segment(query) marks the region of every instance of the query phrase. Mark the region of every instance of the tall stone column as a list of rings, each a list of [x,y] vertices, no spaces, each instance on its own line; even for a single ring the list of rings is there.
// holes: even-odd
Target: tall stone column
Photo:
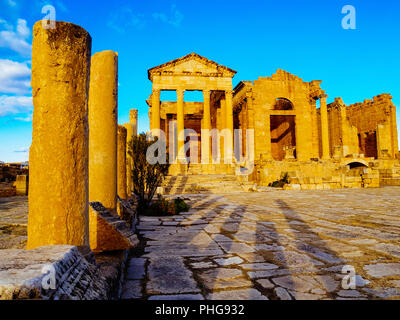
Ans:
[[[185,161],[186,157],[186,155],[184,151],[184,143],[185,145],[184,136],[184,92],[186,92],[182,89],[178,89],[177,92],[177,141],[178,155],[178,159],[181,163]]]
[[[265,141],[266,149],[264,155],[264,159],[268,160],[272,160],[273,159],[272,154],[271,132],[271,117],[270,113],[267,113],[265,116]]]
[[[160,129],[160,90],[154,89],[153,88],[152,97],[152,120],[151,129]]]
[[[91,38],[88,32],[76,25],[64,22],[56,22],[56,29],[43,29],[41,20],[33,27],[32,74],[33,104],[34,103],[32,143],[30,150],[30,160],[28,236],[28,249],[49,245],[69,245],[78,246],[89,245],[88,219],[88,141],[89,137],[88,124],[88,95],[91,49]]]
[[[220,112],[221,118],[221,130],[225,130],[226,128],[226,100],[224,96],[220,101],[221,107],[221,114]],[[225,137],[224,139],[220,139],[218,136],[218,145],[217,147],[219,148],[218,153],[218,158],[221,160],[223,160],[225,156]]]
[[[231,162],[233,157],[233,102],[232,91],[230,90],[225,92],[226,102],[226,126],[227,132],[226,141],[224,141],[226,153],[225,156],[225,161]]]
[[[132,180],[132,170],[133,166],[132,163],[132,159],[129,153],[130,149],[130,145],[133,137],[134,135],[134,126],[130,123],[125,123],[124,126],[127,132],[126,147],[126,174],[127,180],[126,185],[127,183],[127,194],[128,198],[131,197],[133,189]]]
[[[329,133],[328,121],[327,104],[327,95],[323,94],[325,95],[321,95],[320,100],[320,112],[321,120],[322,152],[322,159],[329,159],[330,157]]]
[[[89,200],[92,202],[101,202],[110,212],[115,213],[116,206],[117,186],[117,117],[118,113],[117,106],[118,74],[118,54],[112,51],[105,51],[93,55],[91,67],[89,104],[89,125],[90,129],[89,142]]]
[[[125,127],[118,125],[117,150],[117,190],[118,196],[122,199],[126,200],[128,198],[127,193],[127,173],[126,154],[127,134],[127,130]]]
[[[133,135],[136,136],[137,134],[138,116],[138,111],[137,109],[133,109],[131,110],[130,111],[130,123],[132,124],[133,128]]]
[[[210,98],[210,91],[208,90],[204,90],[203,92],[204,102],[203,119],[203,123],[201,141],[201,151],[202,163],[206,164],[210,163],[211,157],[210,138],[211,128],[212,127],[211,122]]]

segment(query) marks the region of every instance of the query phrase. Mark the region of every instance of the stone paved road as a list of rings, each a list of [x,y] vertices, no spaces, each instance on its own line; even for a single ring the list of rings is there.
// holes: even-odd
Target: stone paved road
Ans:
[[[123,295],[123,299],[263,299],[400,299],[400,187],[388,187],[379,189],[354,189],[319,191],[278,191],[222,195],[188,195],[192,207],[190,212],[174,217],[142,217],[139,227],[145,250],[140,256],[132,257],[129,262]],[[352,289],[342,285],[350,282],[344,279],[346,268],[354,268],[356,287]]]

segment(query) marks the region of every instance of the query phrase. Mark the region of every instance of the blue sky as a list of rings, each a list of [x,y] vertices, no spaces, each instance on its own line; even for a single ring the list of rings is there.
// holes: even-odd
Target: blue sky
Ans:
[[[87,0],[0,0],[0,160],[9,162],[27,160],[31,137],[32,125],[31,121],[32,109],[30,82],[32,28],[34,23],[45,16],[41,12],[43,5],[50,4],[56,8],[56,20],[74,22],[86,29],[93,38],[92,53],[105,50],[113,50],[119,52],[119,123],[128,122],[129,109],[139,108],[139,131],[147,131],[149,126],[146,101],[151,92],[151,83],[147,78],[147,69],[194,52],[238,71],[234,79],[234,85],[243,80],[253,80],[263,76],[269,76],[280,68],[299,76],[306,81],[323,80],[322,86],[329,96],[328,103],[341,96],[346,104],[361,102],[381,93],[391,93],[395,104],[400,107],[400,87],[399,83],[400,65],[400,21],[400,2],[396,0],[349,0],[345,1],[297,0],[276,1],[272,0],[215,0],[211,1],[177,0],[119,0],[109,1]],[[355,6],[357,22],[356,30],[343,30],[341,22],[344,16],[341,12],[344,5]]]

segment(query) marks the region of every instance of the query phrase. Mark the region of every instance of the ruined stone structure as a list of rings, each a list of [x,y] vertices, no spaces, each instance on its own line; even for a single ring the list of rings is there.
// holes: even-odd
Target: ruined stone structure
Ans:
[[[119,196],[123,199],[127,199],[126,188],[126,130],[121,126],[119,130],[119,168],[117,164],[117,113],[118,55],[112,51],[106,51],[95,54],[91,59],[91,37],[84,29],[69,23],[57,22],[56,29],[43,29],[41,21],[35,24],[33,35],[32,83],[34,104],[33,139],[30,154],[28,249],[49,245],[91,246],[92,251],[97,253],[112,250],[124,250],[136,245],[136,238],[128,224],[117,216],[117,173],[119,177]],[[16,185],[16,190],[26,194],[26,176],[21,176]],[[124,205],[121,210],[121,216],[127,217]]]
[[[46,245],[66,244],[79,246],[88,244],[88,176],[88,101],[91,48],[91,37],[84,29],[69,23],[57,22],[56,29],[44,29],[40,20],[35,25],[33,31],[32,82],[34,111],[33,112],[33,139],[30,151],[29,208],[28,237],[28,249]]]
[[[266,185],[281,178],[281,174],[288,173],[291,184],[286,188],[319,189],[349,187],[379,187],[379,170],[391,168],[395,171],[388,175],[395,179],[400,172],[399,164],[397,160],[398,150],[396,119],[396,111],[389,94],[383,94],[361,104],[346,106],[340,98],[328,105],[326,92],[321,88],[322,81],[305,82],[300,78],[280,69],[270,77],[262,77],[254,81],[241,81],[232,91],[232,78],[237,72],[193,53],[149,70],[149,78],[153,83],[153,92],[148,101],[150,122],[153,135],[158,135],[157,129],[164,130],[168,152],[177,165],[171,165],[171,175],[190,173],[190,170],[207,174],[241,172],[246,169],[249,174],[248,179]],[[204,102],[184,102],[184,92],[202,90]],[[164,91],[177,91],[177,102],[160,101],[160,93]],[[255,170],[248,170],[250,160],[254,162]],[[186,142],[191,147],[189,152],[183,146]],[[238,134],[231,134],[235,129],[242,129]],[[212,133],[210,142],[210,132],[217,129],[218,133]],[[210,159],[210,150],[214,155]],[[186,166],[185,161],[192,163]]]

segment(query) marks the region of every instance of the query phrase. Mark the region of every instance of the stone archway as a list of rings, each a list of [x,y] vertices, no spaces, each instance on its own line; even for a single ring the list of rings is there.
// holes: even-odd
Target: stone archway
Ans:
[[[355,168],[366,167],[368,168],[369,166],[368,162],[362,159],[348,159],[350,160],[346,160],[343,164],[346,166],[349,165],[351,169]]]

